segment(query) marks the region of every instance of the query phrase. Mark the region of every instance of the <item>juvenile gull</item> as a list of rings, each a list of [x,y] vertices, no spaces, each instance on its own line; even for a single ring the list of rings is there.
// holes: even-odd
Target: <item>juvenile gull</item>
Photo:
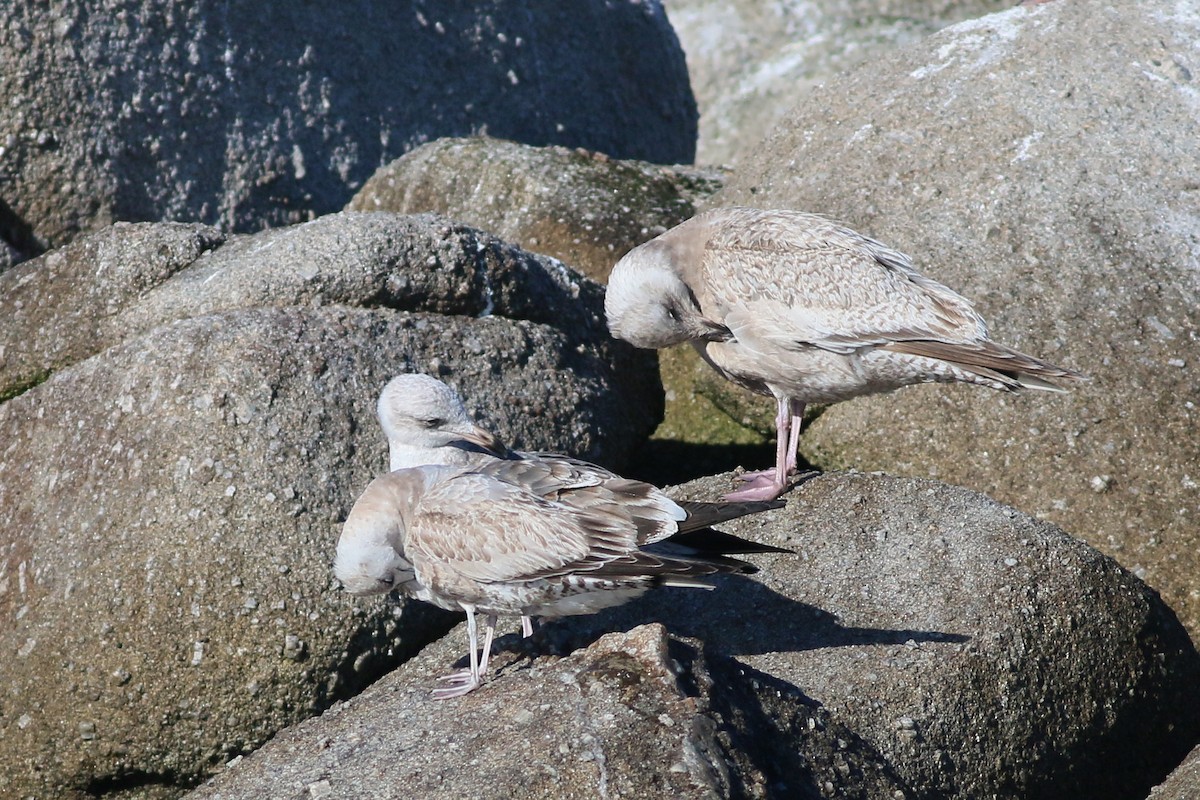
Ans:
[[[791,211],[729,207],[700,214],[627,253],[615,266],[609,278],[605,307],[611,333],[639,347],[660,348],[690,341],[708,364],[727,379],[752,391],[776,398],[777,451],[775,469],[743,476],[748,485],[726,499],[774,499],[786,488],[787,475],[794,469],[804,406],[809,403],[830,403],[925,382],[964,382],[1007,391],[1030,389],[1065,391],[1053,382],[1082,380],[1083,376],[990,341],[986,325],[969,301],[943,285],[916,272],[908,256],[817,215]]]
[[[682,507],[687,514],[674,528],[648,528],[638,545],[650,545],[671,535],[676,543],[688,536],[710,540],[723,535],[713,531],[698,533],[709,526],[780,505],[757,503],[707,503],[672,500],[651,484],[628,480],[598,465],[557,453],[510,451],[494,434],[473,423],[457,393],[442,381],[422,373],[397,375],[386,384],[377,402],[377,414],[389,444],[391,470],[428,465],[481,466],[490,464],[497,477],[517,483],[547,500],[555,500],[582,511],[599,499],[607,503],[620,499],[630,508],[645,506],[647,512]],[[521,615],[522,632],[527,638],[534,631],[530,615]],[[721,545],[723,552],[763,552],[762,548],[737,550],[731,541]]]
[[[655,586],[714,588],[700,578],[717,573],[753,573],[756,567],[724,554],[745,551],[785,551],[705,529],[677,536],[688,510],[653,489],[631,486],[629,496],[609,491],[602,486],[560,487],[548,498],[543,483],[555,484],[551,469],[534,461],[495,461],[474,467],[424,466],[390,472],[374,480],[354,505],[338,542],[334,571],[348,592],[358,594],[398,592],[451,610],[460,609],[467,615],[470,668],[444,677],[448,685],[433,692],[436,699],[458,696],[477,688],[485,672],[498,614],[556,617],[590,613],[629,601]],[[475,613],[486,615],[482,662],[479,657]]]

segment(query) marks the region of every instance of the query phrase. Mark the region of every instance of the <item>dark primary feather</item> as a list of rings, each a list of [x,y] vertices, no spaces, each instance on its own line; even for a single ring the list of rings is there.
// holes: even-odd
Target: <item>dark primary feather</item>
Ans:
[[[1087,378],[1080,373],[1045,362],[989,340],[962,343],[931,340],[896,341],[885,348],[897,352],[942,360],[997,381],[1009,389],[1032,388],[1054,391],[1065,391],[1053,381],[1082,382]]]

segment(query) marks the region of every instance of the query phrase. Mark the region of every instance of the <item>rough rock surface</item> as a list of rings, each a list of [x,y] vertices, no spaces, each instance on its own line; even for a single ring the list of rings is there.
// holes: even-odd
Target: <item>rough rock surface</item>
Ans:
[[[1200,747],[1196,747],[1184,761],[1163,783],[1152,790],[1148,800],[1191,800],[1200,796]]]
[[[721,188],[725,177],[718,171],[612,159],[603,154],[557,147],[540,148],[483,137],[444,139],[421,146],[379,170],[354,197],[347,208],[361,211],[434,212],[491,232],[526,249],[555,257],[595,280],[604,282],[614,263],[629,250],[696,214],[696,206]]]
[[[573,380],[559,383],[565,395],[534,389],[518,403],[511,394],[499,399],[495,409],[478,409],[517,443],[540,441],[546,424],[572,436],[562,447],[619,466],[662,416],[653,355],[610,339],[603,320],[601,287],[548,258],[532,255],[477,230],[430,215],[343,212],[300,225],[225,240],[210,228],[176,225],[118,225],[0,274],[0,396],[17,394],[60,368],[155,327],[198,315],[241,308],[337,304],[408,311],[518,319],[557,329],[566,337],[563,351],[579,349],[577,357],[563,361]],[[503,375],[494,339],[469,335],[441,345],[475,357],[480,372]]]
[[[202,780],[214,767],[360,688],[445,629],[447,617],[417,606],[350,603],[328,573],[340,522],[363,487],[386,466],[386,444],[373,416],[376,393],[398,371],[431,371],[455,384],[476,416],[517,446],[573,452],[616,464],[651,431],[662,406],[653,360],[605,337],[600,287],[555,263],[436,217],[345,213],[292,228],[224,240],[201,226],[120,225],[0,275],[0,292],[14,313],[0,319],[9,367],[26,376],[0,410],[0,686],[0,796],[76,796],[116,793],[139,797],[172,796]],[[43,356],[41,372],[29,379],[28,364]]]
[[[567,658],[543,657],[511,673],[504,691],[477,695],[465,703],[431,701],[425,688],[446,665],[431,663],[433,652],[450,659],[462,643],[454,636],[455,649],[438,646],[417,662],[410,662],[363,693],[320,717],[281,734],[267,749],[233,766],[188,797],[214,800],[269,795],[303,796],[305,792],[342,798],[463,797],[619,797],[688,798],[729,796],[729,777],[712,724],[695,698],[687,695],[677,680],[665,630],[648,624],[626,633],[612,633]]]
[[[281,727],[312,713],[412,650],[433,630],[438,618],[403,607],[401,625],[380,602],[359,612],[328,576],[338,526],[358,493],[386,462],[385,447],[372,417],[378,387],[397,371],[443,366],[471,400],[504,409],[491,418],[499,428],[531,398],[544,405],[545,418],[521,431],[528,445],[566,449],[589,433],[566,410],[598,402],[585,381],[563,382],[563,370],[588,368],[567,337],[551,327],[493,317],[484,320],[333,307],[252,309],[190,319],[131,340],[59,373],[0,407],[0,530],[5,531],[0,568],[2,678],[0,786],[7,792],[55,795],[149,784],[188,785],[215,764],[259,744]],[[473,341],[490,354],[485,364],[469,352]],[[465,342],[464,350],[449,350],[446,341]]]
[[[1026,5],[943,30],[913,47],[884,56],[810,93],[731,180],[716,202],[813,210],[828,214],[913,256],[919,269],[973,299],[1000,342],[1082,371],[1093,379],[1066,398],[1034,393],[1015,398],[963,387],[923,387],[833,406],[802,437],[803,453],[815,463],[929,476],[968,486],[1062,525],[1111,555],[1160,590],[1195,636],[1200,632],[1200,415],[1195,396],[1200,373],[1195,341],[1200,332],[1200,155],[1194,133],[1200,112],[1200,18],[1173,2],[1085,1]]]
[[[787,508],[722,526],[739,535],[795,549],[795,556],[758,556],[759,575],[721,579],[713,592],[672,588],[593,617],[551,621],[528,643],[507,632],[490,679],[479,691],[457,700],[436,703],[428,697],[437,677],[465,658],[463,626],[336,711],[286,732],[199,790],[197,798],[252,798],[269,791],[367,797],[595,796],[604,789],[627,796],[854,797],[1128,798],[1145,796],[1200,738],[1199,657],[1176,618],[1154,592],[1109,559],[1052,526],[961,488],[919,480],[839,473],[814,479],[790,493]],[[685,494],[709,499],[730,486],[727,475],[682,487]],[[661,622],[670,634],[667,662],[651,621]]]
[[[133,7],[120,0],[57,0],[49,5],[15,4],[0,19],[0,97],[7,112],[0,121],[0,172],[6,176],[0,229],[28,240],[9,242],[19,250],[62,245],[80,231],[95,230],[117,220],[185,220],[244,230],[295,222],[339,209],[375,170],[425,140],[483,132],[530,143],[588,147],[619,157],[673,163],[692,161],[698,121],[682,51],[658,0],[549,4],[534,14],[495,0],[450,7],[416,1],[384,5],[362,0],[332,6],[292,4],[266,15],[250,0],[170,0]]]
[[[113,317],[152,288],[226,240],[215,228],[194,224],[137,224],[119,223],[36,259],[27,261],[0,276],[0,384],[0,398],[12,397],[44,379],[52,372],[79,361],[124,338],[128,333]]]
[[[684,49],[701,119],[696,161],[700,164],[736,163],[751,154],[764,132],[769,130],[815,86],[862,63],[878,59],[881,53],[916,41],[950,23],[1011,7],[1012,0],[776,0],[666,0],[669,16]]]

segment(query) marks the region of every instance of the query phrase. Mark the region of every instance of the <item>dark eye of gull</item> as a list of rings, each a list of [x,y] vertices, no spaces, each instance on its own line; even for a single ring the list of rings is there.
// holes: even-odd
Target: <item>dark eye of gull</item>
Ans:
[[[424,427],[431,429],[439,427],[444,424],[445,420],[438,418],[428,418],[430,419],[419,420]]]

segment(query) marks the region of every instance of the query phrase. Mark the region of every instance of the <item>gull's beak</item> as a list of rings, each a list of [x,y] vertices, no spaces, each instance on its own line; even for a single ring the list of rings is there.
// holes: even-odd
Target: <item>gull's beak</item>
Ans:
[[[499,439],[490,432],[478,426],[473,426],[469,431],[459,434],[461,439],[477,446],[499,457],[503,458],[509,456],[509,450]]]

